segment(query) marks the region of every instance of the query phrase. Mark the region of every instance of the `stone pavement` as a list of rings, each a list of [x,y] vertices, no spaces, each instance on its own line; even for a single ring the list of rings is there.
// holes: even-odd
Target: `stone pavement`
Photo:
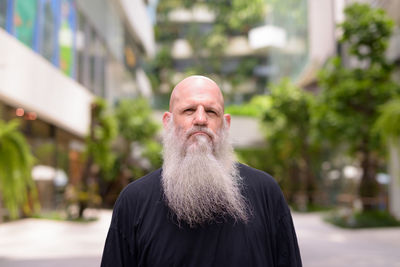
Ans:
[[[70,267],[91,267],[99,266],[102,252],[111,215],[111,211],[99,211],[99,220],[95,222],[85,223],[51,221],[42,219],[26,219],[10,223],[0,224],[0,267],[20,267],[24,266],[37,267]],[[340,229],[324,223],[319,214],[300,214],[294,213],[294,220],[303,259],[303,266],[308,267],[341,267],[345,266],[358,267],[370,267],[374,266],[393,267],[400,267],[400,228],[392,228],[368,230],[357,230],[353,231]]]

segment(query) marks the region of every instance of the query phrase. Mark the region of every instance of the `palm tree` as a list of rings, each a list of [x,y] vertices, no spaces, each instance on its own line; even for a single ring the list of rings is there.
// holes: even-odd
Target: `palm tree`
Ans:
[[[37,194],[34,182],[31,176],[31,167],[32,169],[34,159],[27,142],[25,138],[19,131],[19,122],[16,120],[12,120],[8,122],[0,120],[0,207],[2,202],[7,210],[11,219],[15,219],[19,217],[21,208],[25,214],[30,214],[33,210],[37,209]],[[3,216],[0,212],[0,221]]]

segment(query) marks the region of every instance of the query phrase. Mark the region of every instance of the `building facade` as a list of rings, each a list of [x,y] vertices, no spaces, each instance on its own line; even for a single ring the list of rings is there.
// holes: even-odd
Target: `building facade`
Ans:
[[[146,2],[141,0],[0,0],[0,118],[7,120],[18,118],[21,123],[21,129],[28,139],[36,159],[36,164],[64,170],[70,179],[75,179],[79,174],[79,156],[83,148],[83,141],[89,132],[91,104],[96,96],[105,98],[111,104],[124,97],[134,97],[140,95],[148,96],[152,93],[150,83],[143,69],[143,62],[154,55],[155,49],[153,29]]]

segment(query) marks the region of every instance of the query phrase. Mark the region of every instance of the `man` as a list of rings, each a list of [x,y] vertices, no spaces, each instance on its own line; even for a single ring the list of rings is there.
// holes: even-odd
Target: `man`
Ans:
[[[230,115],[224,113],[224,101],[220,90],[216,83],[210,79],[202,76],[191,76],[180,82],[174,89],[171,95],[169,112],[165,112],[163,119],[164,130],[163,143],[164,147],[163,156],[164,160],[163,167],[130,184],[124,189],[115,205],[111,224],[103,253],[102,266],[147,266],[151,267],[164,266],[302,266],[296,236],[289,209],[277,184],[272,177],[263,172],[235,162],[233,150],[227,137],[231,119]]]

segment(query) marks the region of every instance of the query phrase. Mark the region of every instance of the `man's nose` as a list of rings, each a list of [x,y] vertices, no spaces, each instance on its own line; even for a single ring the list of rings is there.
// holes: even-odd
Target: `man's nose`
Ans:
[[[207,115],[203,107],[199,107],[196,112],[195,115],[194,121],[194,125],[207,125]]]

